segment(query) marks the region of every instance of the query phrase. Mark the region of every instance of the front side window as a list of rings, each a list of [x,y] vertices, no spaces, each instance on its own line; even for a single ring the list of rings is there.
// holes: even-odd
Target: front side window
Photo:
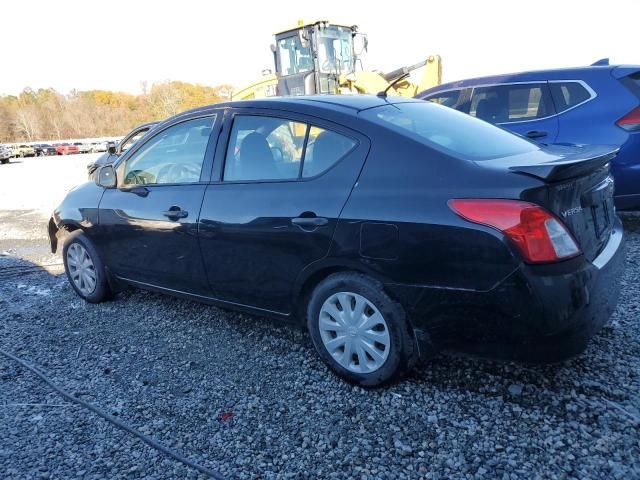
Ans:
[[[313,60],[309,46],[303,46],[299,37],[296,35],[278,40],[278,53],[282,75],[286,76],[295,74],[308,72],[313,69]]]
[[[304,123],[276,117],[239,115],[235,117],[226,154],[223,180],[231,181],[293,180],[312,177],[320,174],[327,170],[341,159],[356,145],[355,141],[341,134]]]
[[[205,117],[182,122],[172,126],[154,136],[127,160],[124,173],[124,185],[147,184],[192,183],[199,181],[205,154],[214,119],[214,117]]]
[[[502,85],[487,87],[479,87],[474,89],[469,113],[473,116],[494,124],[538,119],[546,117],[554,113],[550,100],[546,83],[538,83],[534,84],[524,84]]]
[[[550,82],[550,88],[553,100],[557,113],[560,113],[581,103],[589,99],[591,95],[587,89],[579,82]]]
[[[393,104],[364,110],[361,114],[366,118],[377,122],[397,132],[443,152],[471,160],[479,161],[531,152],[540,149],[536,144],[507,131],[458,111],[428,102],[412,102]]]
[[[147,133],[148,129],[146,129],[135,133],[134,135],[123,141],[120,146],[120,152],[125,152],[135,144],[146,133]]]
[[[423,99],[428,101],[452,108],[465,113],[469,113],[470,95],[470,91],[469,87],[464,89],[454,90],[444,92],[436,93],[431,96]]]

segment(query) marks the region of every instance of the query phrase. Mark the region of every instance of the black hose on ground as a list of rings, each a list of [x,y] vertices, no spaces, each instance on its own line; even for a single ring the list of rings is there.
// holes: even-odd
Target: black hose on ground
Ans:
[[[183,464],[217,480],[222,480],[225,478],[220,474],[194,462],[169,449],[169,448],[136,430],[118,419],[91,404],[73,396],[65,390],[54,383],[45,375],[38,370],[35,366],[24,360],[0,348],[0,353],[19,364],[36,375],[50,387],[66,399],[89,410],[121,429],[135,436],[153,448]]]

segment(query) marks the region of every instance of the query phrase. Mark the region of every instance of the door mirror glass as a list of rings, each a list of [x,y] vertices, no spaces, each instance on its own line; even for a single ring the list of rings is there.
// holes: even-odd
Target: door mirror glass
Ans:
[[[117,183],[116,180],[116,174],[115,170],[112,165],[106,165],[99,168],[97,173],[95,177],[97,185],[98,185],[104,188],[115,188]]]

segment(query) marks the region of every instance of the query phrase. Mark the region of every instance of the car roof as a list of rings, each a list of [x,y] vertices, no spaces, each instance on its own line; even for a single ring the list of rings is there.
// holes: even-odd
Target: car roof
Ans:
[[[560,80],[584,80],[595,74],[612,72],[617,69],[636,69],[640,70],[640,66],[630,65],[593,65],[587,66],[539,70],[519,72],[471,78],[442,84],[419,93],[416,97],[422,97],[436,92],[468,87],[483,85],[501,84],[515,82],[543,81],[551,79]]]
[[[340,112],[354,115],[361,111],[371,108],[397,103],[416,102],[413,98],[390,96],[386,97],[368,94],[352,95],[317,95],[282,97],[274,97],[219,103],[193,109],[177,115],[179,116],[211,110],[213,108],[260,108],[282,110],[304,113]]]

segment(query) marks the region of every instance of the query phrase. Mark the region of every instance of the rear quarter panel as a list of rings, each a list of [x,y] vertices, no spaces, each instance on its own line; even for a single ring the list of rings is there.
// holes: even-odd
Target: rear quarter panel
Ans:
[[[414,141],[382,129],[376,135],[366,164],[338,223],[330,256],[356,259],[362,269],[376,275],[385,282],[446,288],[477,290],[489,290],[515,270],[520,262],[505,241],[501,233],[491,228],[469,223],[457,216],[447,205],[448,199],[483,197],[506,198],[520,198],[524,189],[531,187],[533,180],[522,176],[478,168],[473,162],[451,158]],[[376,243],[376,239],[363,238],[363,232],[377,230],[369,228],[371,224],[394,225],[397,230],[396,245],[388,228],[383,228],[384,237],[379,245],[387,245],[389,252],[376,255],[363,255],[362,244]]]

